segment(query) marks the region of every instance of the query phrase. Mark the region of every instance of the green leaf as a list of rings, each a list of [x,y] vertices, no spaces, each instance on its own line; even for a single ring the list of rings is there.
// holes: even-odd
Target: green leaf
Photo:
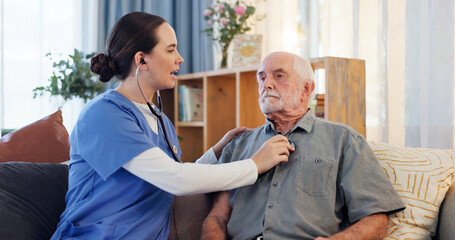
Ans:
[[[33,97],[40,96],[47,92],[52,96],[61,96],[66,101],[75,98],[82,98],[85,102],[93,98],[104,91],[104,83],[98,82],[96,77],[90,70],[90,66],[89,59],[97,53],[93,53],[85,55],[81,50],[74,49],[74,53],[69,55],[67,59],[54,61],[52,64],[54,71],[48,80],[50,85],[37,87],[32,90],[34,94]],[[46,57],[52,60],[52,54],[48,53],[47,52]]]
[[[250,6],[247,6],[247,8],[245,14],[249,15],[248,16],[253,14],[255,12],[255,8]]]

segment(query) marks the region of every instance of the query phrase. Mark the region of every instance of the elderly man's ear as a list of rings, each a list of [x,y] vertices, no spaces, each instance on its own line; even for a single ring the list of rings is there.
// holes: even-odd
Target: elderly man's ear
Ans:
[[[309,83],[304,83],[304,85],[302,89],[302,97],[306,98],[308,101],[307,97],[308,98],[314,90],[315,88],[315,83],[313,82]]]

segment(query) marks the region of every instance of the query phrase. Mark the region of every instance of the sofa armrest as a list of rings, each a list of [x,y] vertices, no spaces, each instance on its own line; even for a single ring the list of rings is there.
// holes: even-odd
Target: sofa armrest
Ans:
[[[203,222],[208,214],[210,212],[213,200],[213,194],[196,194],[198,195],[184,196],[176,196],[171,206],[171,213],[170,233],[168,239],[173,240],[199,240],[201,237],[202,226]]]
[[[452,239],[455,235],[455,181],[449,189],[440,207],[439,220],[438,226],[439,228],[438,232],[438,236],[440,240]]]

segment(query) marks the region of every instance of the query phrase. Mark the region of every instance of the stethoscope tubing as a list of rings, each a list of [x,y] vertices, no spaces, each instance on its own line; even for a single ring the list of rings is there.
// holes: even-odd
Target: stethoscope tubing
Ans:
[[[136,70],[136,78],[137,84],[142,95],[145,101],[151,112],[151,113],[157,117],[162,129],[165,136],[166,142],[172,154],[175,161],[181,163],[181,161],[177,155],[177,148],[170,143],[169,137],[164,122],[162,115],[162,110],[163,108],[161,98],[159,92],[159,90],[157,90],[157,94],[158,108],[159,112],[156,111],[151,104],[147,99],[143,93],[138,80],[138,75],[139,67],[143,64],[141,63],[140,63]]]

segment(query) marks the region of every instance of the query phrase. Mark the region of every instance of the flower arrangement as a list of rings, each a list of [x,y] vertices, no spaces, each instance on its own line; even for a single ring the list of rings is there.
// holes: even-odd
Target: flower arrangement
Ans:
[[[225,2],[221,2],[217,0],[211,7],[207,8],[204,12],[205,19],[211,27],[203,31],[214,40],[219,43],[222,51],[222,58],[221,67],[227,67],[227,54],[228,48],[235,35],[239,34],[243,34],[252,29],[247,25],[247,20],[255,11],[255,7],[247,5],[237,0],[233,6]]]

